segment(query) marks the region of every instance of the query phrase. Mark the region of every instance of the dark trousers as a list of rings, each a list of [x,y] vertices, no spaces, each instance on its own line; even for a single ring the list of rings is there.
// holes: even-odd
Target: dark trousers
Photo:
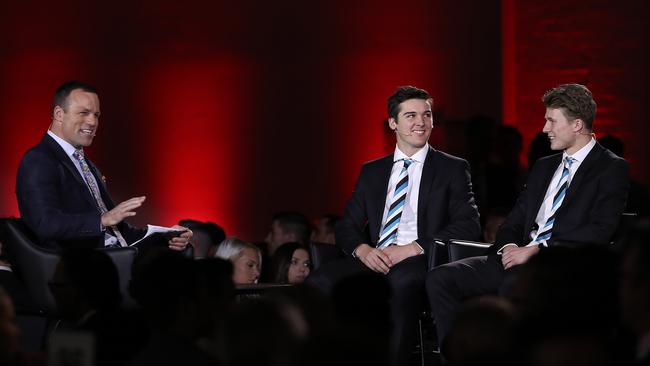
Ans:
[[[394,364],[399,365],[407,364],[415,339],[418,316],[423,309],[424,299],[424,279],[426,272],[426,258],[423,254],[408,258],[391,268],[386,277],[392,292],[390,303],[390,314],[393,327],[390,341]],[[346,258],[341,260],[326,264],[310,275],[308,282],[329,294],[336,283],[348,277],[358,274],[374,273],[359,260],[352,258]]]
[[[517,273],[519,268],[515,267],[507,270],[503,269],[500,256],[492,255],[488,256],[472,257],[441,265],[435,268],[426,276],[425,286],[431,309],[432,315],[436,322],[438,339],[441,344],[449,333],[456,315],[465,300],[482,295],[507,293]]]

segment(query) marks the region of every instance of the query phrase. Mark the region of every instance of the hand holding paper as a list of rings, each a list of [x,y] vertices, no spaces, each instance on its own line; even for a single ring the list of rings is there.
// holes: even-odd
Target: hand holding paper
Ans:
[[[153,225],[147,225],[147,231],[143,238],[131,244],[131,246],[137,245],[142,246],[144,242],[150,242],[167,241],[170,249],[181,251],[185,249],[192,235],[192,231],[184,227],[177,225],[170,227],[165,227]]]
[[[191,237],[192,237],[193,233],[190,229],[179,225],[176,225],[171,228],[173,229],[181,231],[181,234],[170,239],[169,242],[169,249],[176,250],[180,251],[184,250],[187,246]]]

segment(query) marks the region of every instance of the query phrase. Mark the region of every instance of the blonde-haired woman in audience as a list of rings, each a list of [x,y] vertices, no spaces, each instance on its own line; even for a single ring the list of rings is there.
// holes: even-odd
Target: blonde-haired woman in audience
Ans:
[[[233,265],[233,282],[236,284],[252,284],[257,283],[260,275],[262,260],[261,252],[259,248],[252,244],[234,237],[231,237],[224,240],[217,248],[214,257],[225,259],[231,261]]]

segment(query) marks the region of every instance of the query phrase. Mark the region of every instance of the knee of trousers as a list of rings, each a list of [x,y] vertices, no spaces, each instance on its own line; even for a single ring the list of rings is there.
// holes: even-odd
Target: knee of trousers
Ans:
[[[454,286],[455,278],[456,268],[448,265],[442,265],[435,268],[427,274],[425,281],[425,286],[429,299],[436,295],[435,294],[448,289]]]

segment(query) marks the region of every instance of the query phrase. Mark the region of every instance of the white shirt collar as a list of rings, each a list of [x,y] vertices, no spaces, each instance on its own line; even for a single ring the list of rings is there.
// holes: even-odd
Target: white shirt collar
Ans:
[[[428,143],[410,157],[405,154],[401,151],[396,144],[393,161],[395,162],[406,159],[410,159],[416,162],[420,163],[424,163],[428,153],[429,147]]]
[[[564,151],[563,156],[563,162],[565,158],[569,156],[575,160],[580,163],[584,161],[584,160],[591,150],[595,145],[596,141],[594,138],[591,138],[590,142],[571,156],[566,153],[566,151]]]
[[[69,143],[58,136],[51,131],[49,129],[47,132],[49,136],[51,136],[64,150],[69,157],[70,157],[74,154],[77,149]]]

